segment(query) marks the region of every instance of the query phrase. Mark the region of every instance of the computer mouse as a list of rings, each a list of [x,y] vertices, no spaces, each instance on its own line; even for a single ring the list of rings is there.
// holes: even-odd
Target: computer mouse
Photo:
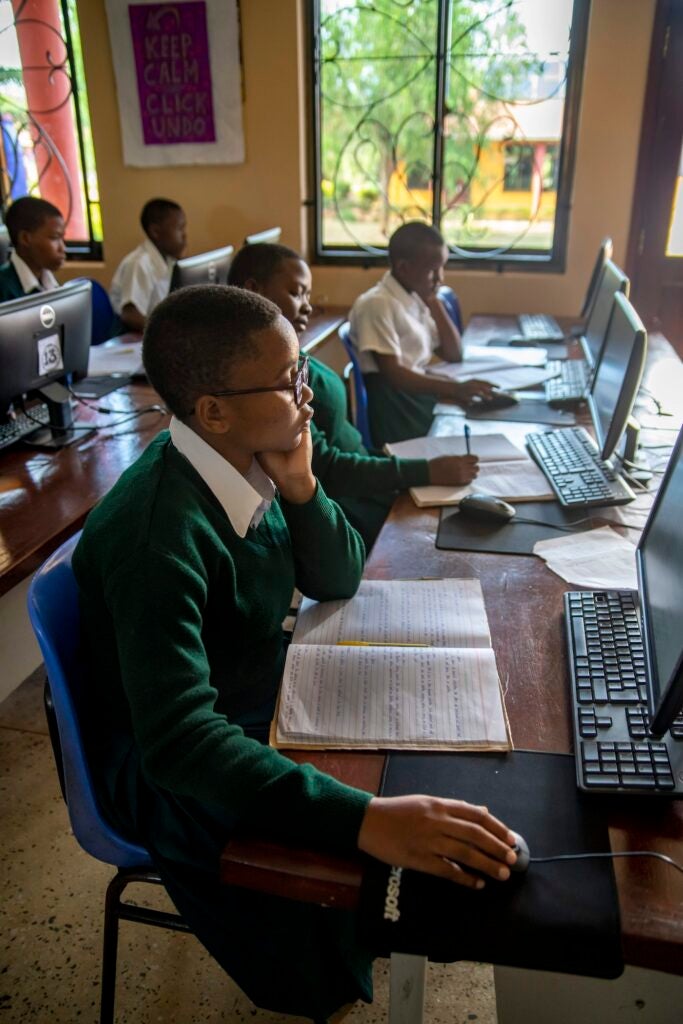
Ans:
[[[518,399],[511,393],[498,390],[494,390],[488,397],[480,396],[474,396],[470,401],[465,408],[467,414],[474,414],[506,408],[518,404]]]
[[[475,492],[464,496],[459,503],[459,512],[469,518],[492,522],[507,522],[516,515],[516,509],[502,499],[488,494]]]
[[[511,830],[515,840],[515,846],[512,848],[517,855],[516,863],[510,866],[510,871],[514,873],[523,873],[528,869],[530,861],[530,853],[528,845],[523,837],[519,834]]]
[[[535,347],[538,343],[538,339],[530,338],[524,335],[513,335],[507,337],[505,343],[511,347]]]

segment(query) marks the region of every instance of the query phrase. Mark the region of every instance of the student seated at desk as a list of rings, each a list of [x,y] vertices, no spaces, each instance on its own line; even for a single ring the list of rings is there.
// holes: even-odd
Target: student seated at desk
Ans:
[[[461,336],[436,292],[443,282],[443,272],[448,256],[448,250],[438,229],[421,222],[410,222],[399,227],[389,240],[390,269],[378,284],[357,298],[350,313],[351,329],[366,383],[371,434],[376,446],[426,435],[432,423],[434,405],[439,399],[465,405],[475,396],[491,394],[491,385],[481,379],[461,383],[427,376],[424,369],[436,352],[444,361],[459,362],[462,358]]]
[[[411,487],[431,484],[453,486],[469,484],[477,474],[477,459],[473,456],[444,456],[429,461],[389,457],[379,453],[369,454],[363,444],[361,436],[348,419],[346,393],[341,378],[330,368],[311,356],[309,360],[309,381],[313,394],[312,405],[314,414],[311,430],[313,445],[313,471],[324,487],[327,494],[339,503],[351,523],[360,533],[368,550],[372,546],[398,492]],[[263,244],[246,246],[236,254],[229,271],[229,283],[259,293],[274,302],[299,335],[305,331],[312,311],[310,300],[312,278],[309,266],[294,250],[281,245]]]
[[[0,267],[0,302],[16,299],[28,294],[55,289],[60,286],[53,273],[62,266],[65,258],[64,221],[58,208],[51,203],[41,198],[26,196],[14,201],[7,210],[5,221],[13,248],[7,263]]]
[[[174,415],[169,430],[161,433],[89,516],[72,562],[82,597],[83,628],[94,659],[92,749],[96,754],[96,782],[103,809],[126,832],[147,847],[174,902],[199,939],[255,1003],[269,1009],[323,1019],[350,1000],[371,998],[371,955],[356,941],[355,915],[219,884],[219,857],[228,839],[239,832],[336,851],[362,850],[386,862],[421,869],[473,888],[482,885],[466,868],[505,880],[515,859],[512,834],[480,806],[425,797],[379,798],[345,785],[262,744],[273,711],[284,659],[282,624],[294,586],[315,599],[348,598],[357,590],[363,564],[363,542],[312,474],[309,423],[312,411],[296,334],[273,303],[241,289],[199,285],[172,294],[150,315],[142,355],[148,377]]]
[[[147,202],[141,211],[140,222],[146,236],[145,240],[122,260],[114,275],[110,289],[110,297],[113,309],[127,330],[142,332],[147,318],[155,306],[168,294],[171,276],[175,262],[182,254],[186,246],[186,216],[179,204],[165,198],[155,198]]]

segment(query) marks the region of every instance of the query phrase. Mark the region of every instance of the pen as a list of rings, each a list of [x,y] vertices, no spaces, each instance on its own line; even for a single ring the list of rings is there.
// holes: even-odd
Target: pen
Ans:
[[[464,433],[466,448],[466,452],[469,456],[471,453],[470,439],[471,431],[467,423],[464,426]]]
[[[358,646],[373,647],[377,646],[398,647],[428,647],[432,646],[431,644],[419,643],[401,643],[381,642],[375,643],[366,641],[352,640],[345,641],[337,641],[336,646]]]

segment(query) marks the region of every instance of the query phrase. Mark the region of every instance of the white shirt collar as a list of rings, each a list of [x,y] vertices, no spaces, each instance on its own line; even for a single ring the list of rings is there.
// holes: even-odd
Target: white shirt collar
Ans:
[[[152,263],[155,273],[162,275],[173,269],[175,262],[173,258],[167,256],[163,256],[155,244],[149,237],[145,237],[141,246],[148,254]]]
[[[391,271],[387,271],[384,275],[381,282],[384,287],[407,309],[422,316],[426,314],[431,315],[427,305],[416,292],[407,290],[401,284],[393,275]]]
[[[170,425],[171,440],[178,451],[186,458],[208,486],[223,508],[237,534],[244,539],[250,526],[257,527],[275,496],[275,486],[255,459],[245,477],[189,427],[173,416]]]
[[[10,256],[10,260],[16,272],[23,290],[27,295],[36,289],[43,291],[47,291],[59,288],[59,283],[49,269],[42,269],[40,279],[36,276],[26,263],[17,253],[13,251]]]

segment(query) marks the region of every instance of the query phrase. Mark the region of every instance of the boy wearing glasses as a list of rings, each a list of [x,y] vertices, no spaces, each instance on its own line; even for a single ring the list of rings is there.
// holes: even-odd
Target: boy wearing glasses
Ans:
[[[83,630],[99,669],[92,676],[96,784],[104,813],[149,851],[174,902],[196,935],[254,1002],[263,1007],[323,1020],[343,1004],[372,995],[370,954],[356,941],[354,915],[220,884],[218,859],[226,843],[237,831],[342,852],[360,849],[389,863],[431,871],[473,888],[481,884],[466,867],[506,879],[514,859],[512,834],[481,807],[424,797],[378,798],[344,785],[257,742],[272,714],[284,658],[281,625],[294,585],[317,600],[351,597],[359,583],[363,562],[362,541],[311,473],[310,398],[295,333],[271,302],[240,289],[201,286],[172,293],[149,317],[142,353],[148,376],[173,413],[170,432],[162,432],[89,517],[72,561],[81,594]]]
[[[454,487],[470,483],[478,473],[477,456],[443,456],[431,460],[396,458],[377,453],[369,454],[358,431],[348,420],[346,392],[338,374],[315,358],[311,358],[309,369],[314,415],[311,430],[313,445],[313,469],[328,495],[337,501],[354,527],[361,535],[369,551],[399,491],[430,484]],[[312,278],[308,264],[293,250],[281,245],[259,244],[246,246],[237,253],[230,267],[229,283],[261,294],[275,303],[300,336],[305,331],[312,309],[310,301]]]

